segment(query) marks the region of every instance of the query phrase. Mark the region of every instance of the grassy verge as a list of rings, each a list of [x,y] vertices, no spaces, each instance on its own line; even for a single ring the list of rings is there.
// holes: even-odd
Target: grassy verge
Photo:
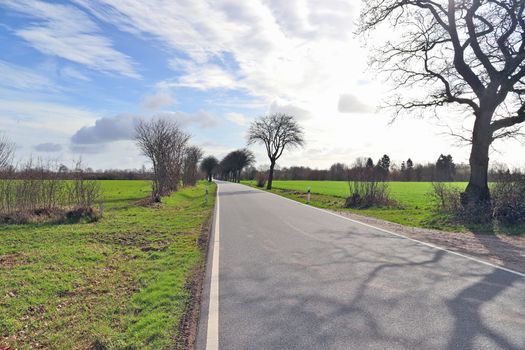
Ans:
[[[348,195],[348,184],[344,181],[274,181],[272,192],[300,202],[306,203],[308,185],[311,189],[311,205],[321,208],[339,211],[344,211],[364,215],[407,226],[442,230],[446,231],[461,232],[470,231],[482,233],[513,234],[520,234],[525,233],[524,225],[513,227],[506,227],[495,224],[487,225],[467,225],[455,222],[443,214],[436,212],[435,205],[431,196],[432,186],[430,182],[389,182],[391,198],[399,204],[393,207],[358,209],[344,208],[345,199]],[[467,183],[452,183],[449,185],[464,188]],[[255,187],[255,181],[243,181],[244,184]]]
[[[198,245],[198,237],[213,208],[214,197],[204,204],[204,182],[195,187],[184,189],[167,198],[162,206],[154,208],[139,207],[133,204],[147,195],[151,185],[144,181],[103,181],[105,196],[104,218],[97,223],[64,225],[40,224],[0,226],[0,347],[9,345],[16,349],[44,348],[49,349],[157,349],[172,348],[177,337],[178,327],[190,297],[186,284],[194,268],[203,261],[203,254]]]

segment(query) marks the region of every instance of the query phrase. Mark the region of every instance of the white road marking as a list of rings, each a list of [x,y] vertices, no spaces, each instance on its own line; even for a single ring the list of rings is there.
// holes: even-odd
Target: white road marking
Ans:
[[[219,185],[217,182],[216,208],[214,228],[214,238],[212,248],[212,259],[209,304],[207,330],[206,350],[219,350],[219,261],[220,227],[220,220]]]
[[[402,238],[407,239],[414,242],[439,250],[443,251],[480,263],[497,269],[505,271],[525,278],[525,274],[505,267],[501,266],[466,255],[438,246],[422,241],[400,234],[384,229],[356,220],[337,214],[327,210],[311,206],[274,193],[257,189],[249,186],[243,185],[249,188],[258,190],[264,193],[270,194],[297,204],[329,214],[352,222],[390,234]]]

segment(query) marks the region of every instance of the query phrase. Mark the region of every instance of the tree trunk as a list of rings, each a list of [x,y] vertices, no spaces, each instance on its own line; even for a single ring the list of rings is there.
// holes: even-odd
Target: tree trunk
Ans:
[[[490,130],[489,122],[485,122],[490,118],[483,118],[477,117],[474,125],[471,154],[469,160],[471,173],[469,182],[465,191],[462,195],[461,201],[464,206],[478,206],[490,204],[490,195],[488,183],[489,149],[492,139],[492,134]]]
[[[267,190],[271,190],[272,188],[273,177],[275,164],[275,161],[272,161],[270,167],[268,179],[267,186]]]

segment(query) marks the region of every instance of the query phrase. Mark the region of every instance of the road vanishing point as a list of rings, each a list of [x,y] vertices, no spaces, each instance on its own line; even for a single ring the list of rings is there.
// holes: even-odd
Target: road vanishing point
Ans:
[[[238,184],[217,181],[218,195],[208,257],[197,341],[197,350],[238,349],[260,350],[279,349],[469,349],[525,349],[525,275],[401,236],[269,193]]]

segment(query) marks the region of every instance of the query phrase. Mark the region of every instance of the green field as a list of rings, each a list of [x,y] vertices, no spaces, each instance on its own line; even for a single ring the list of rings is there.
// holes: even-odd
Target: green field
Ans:
[[[430,182],[388,182],[391,198],[398,204],[392,207],[384,208],[354,209],[343,209],[345,199],[349,194],[348,183],[344,181],[293,181],[274,181],[272,191],[287,197],[304,202],[306,201],[306,193],[309,185],[311,189],[311,204],[318,207],[336,210],[344,210],[377,218],[409,226],[450,230],[465,230],[466,228],[448,221],[435,211],[435,204],[431,196],[432,186]],[[461,189],[466,188],[466,183],[450,183],[450,186],[455,186]],[[255,181],[247,181],[243,183],[254,186]]]
[[[104,217],[98,223],[61,225],[46,224],[6,225],[0,227],[0,347],[10,346],[14,349],[44,348],[49,349],[158,349],[175,348],[174,343],[178,335],[178,327],[191,295],[186,286],[194,270],[203,260],[203,253],[196,242],[213,209],[214,199],[212,195],[208,204],[204,203],[204,182],[193,188],[186,188],[165,199],[162,206],[148,208],[137,206],[136,202],[149,194],[151,183],[144,181],[102,181],[104,192]]]
[[[391,197],[403,207],[428,207],[429,203],[429,193],[433,191],[431,182],[388,182]],[[311,193],[345,198],[349,196],[349,187],[347,181],[273,181],[273,187],[277,189],[293,190],[298,191],[307,191],[309,185],[311,189]],[[466,187],[467,183],[451,183],[449,184],[463,190]]]

